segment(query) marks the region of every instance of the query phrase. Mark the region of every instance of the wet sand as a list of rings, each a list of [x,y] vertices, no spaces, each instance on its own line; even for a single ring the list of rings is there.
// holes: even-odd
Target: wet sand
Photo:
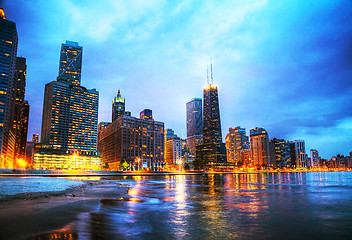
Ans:
[[[59,192],[33,193],[19,194],[0,200],[0,239],[12,239],[16,240],[21,239],[50,239],[54,236],[64,239],[76,239],[75,233],[68,227],[77,220],[79,214],[93,212],[97,209],[102,199],[117,199],[124,196],[128,190],[129,186],[107,181],[100,181],[98,182],[89,182],[79,187],[69,189]]]

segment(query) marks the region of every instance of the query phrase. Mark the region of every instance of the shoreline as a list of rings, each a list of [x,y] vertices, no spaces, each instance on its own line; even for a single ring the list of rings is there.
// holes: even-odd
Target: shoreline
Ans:
[[[79,171],[70,171],[48,170],[28,170],[14,169],[16,170],[8,169],[0,169],[0,177],[100,177],[133,176],[155,176],[178,175],[197,175],[220,174],[257,174],[266,173],[291,173],[314,172],[333,172],[352,171],[352,169],[342,169],[324,170],[326,169],[318,170],[280,170],[282,171],[274,170],[267,170],[245,171],[142,171]]]
[[[14,195],[10,195],[0,200],[0,239],[43,239],[39,237],[74,224],[77,221],[80,214],[85,213],[93,213],[98,209],[101,204],[101,200],[105,198],[110,199],[116,199],[125,195],[130,186],[108,181],[94,181],[88,180],[83,185],[66,189],[62,191],[56,192],[22,193]],[[67,231],[73,231],[72,229]]]

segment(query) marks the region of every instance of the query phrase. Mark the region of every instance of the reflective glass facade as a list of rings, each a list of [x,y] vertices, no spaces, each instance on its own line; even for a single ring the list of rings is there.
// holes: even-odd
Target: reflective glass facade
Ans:
[[[77,42],[66,41],[66,43],[61,45],[60,63],[59,68],[59,72],[58,76],[59,78],[64,80],[71,84],[78,85],[82,84],[81,83],[81,77],[82,59],[82,55],[83,47],[79,46]]]
[[[204,89],[204,98],[203,115],[204,113],[203,120],[203,134],[204,144],[215,143],[222,143],[222,136],[221,129],[220,114],[218,96],[217,86],[213,84],[208,84]]]
[[[4,144],[4,138],[7,138],[5,132],[9,131],[11,126],[9,126],[10,121],[9,120],[11,108],[10,104],[12,96],[13,82],[15,69],[17,50],[18,41],[18,37],[15,23],[11,21],[5,19],[5,15],[3,13],[0,17],[0,154],[1,156],[0,167],[7,168],[12,168],[13,155],[8,162],[3,154],[3,149],[4,147],[6,152],[7,139]],[[4,129],[7,128],[7,131]]]
[[[202,103],[202,99],[198,98],[195,98],[190,101],[186,103],[186,109],[187,133],[187,137],[189,137],[197,135],[202,135],[203,133],[203,128]]]

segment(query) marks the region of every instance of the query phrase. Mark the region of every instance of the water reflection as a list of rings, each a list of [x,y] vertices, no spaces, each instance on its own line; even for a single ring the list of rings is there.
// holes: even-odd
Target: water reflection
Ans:
[[[125,194],[109,200],[111,204],[101,203],[100,208],[96,212],[81,216],[80,220],[75,223],[75,232],[80,236],[87,236],[83,239],[188,239],[192,238],[201,239],[232,239],[236,238],[245,239],[292,239],[309,238],[330,239],[338,237],[343,238],[352,234],[350,228],[352,221],[352,173],[312,173],[223,174],[163,176],[156,177],[144,176],[122,178],[111,180],[126,185],[128,189]]]

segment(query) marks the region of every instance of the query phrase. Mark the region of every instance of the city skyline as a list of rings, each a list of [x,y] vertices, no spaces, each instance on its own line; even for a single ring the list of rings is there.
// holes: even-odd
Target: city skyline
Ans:
[[[270,1],[219,3],[208,1],[202,4],[183,2],[178,5],[159,1],[150,3],[134,2],[128,6],[110,1],[100,5],[64,1],[60,3],[46,2],[2,1],[0,7],[5,8],[6,18],[16,23],[19,37],[18,55],[27,58],[27,84],[26,97],[31,105],[28,137],[40,132],[45,83],[56,80],[58,65],[58,53],[61,43],[67,40],[79,42],[85,49],[82,71],[84,86],[97,89],[100,93],[99,122],[109,121],[111,117],[111,101],[119,88],[130,101],[125,106],[137,117],[140,109],[152,109],[156,119],[165,122],[165,128],[171,128],[180,136],[186,139],[186,114],[185,105],[190,99],[202,97],[202,88],[206,83],[206,66],[213,57],[215,79],[220,91],[219,101],[221,112],[222,135],[226,136],[229,127],[242,126],[248,130],[257,127],[263,127],[268,131],[270,138],[305,139],[307,152],[310,148],[317,149],[322,157],[328,158],[339,153],[347,155],[350,150],[352,130],[351,100],[351,58],[348,54],[352,38],[349,33],[352,19],[348,14],[352,2],[314,3],[303,3],[299,2],[277,3]],[[125,13],[118,17],[112,14],[118,10]]]

